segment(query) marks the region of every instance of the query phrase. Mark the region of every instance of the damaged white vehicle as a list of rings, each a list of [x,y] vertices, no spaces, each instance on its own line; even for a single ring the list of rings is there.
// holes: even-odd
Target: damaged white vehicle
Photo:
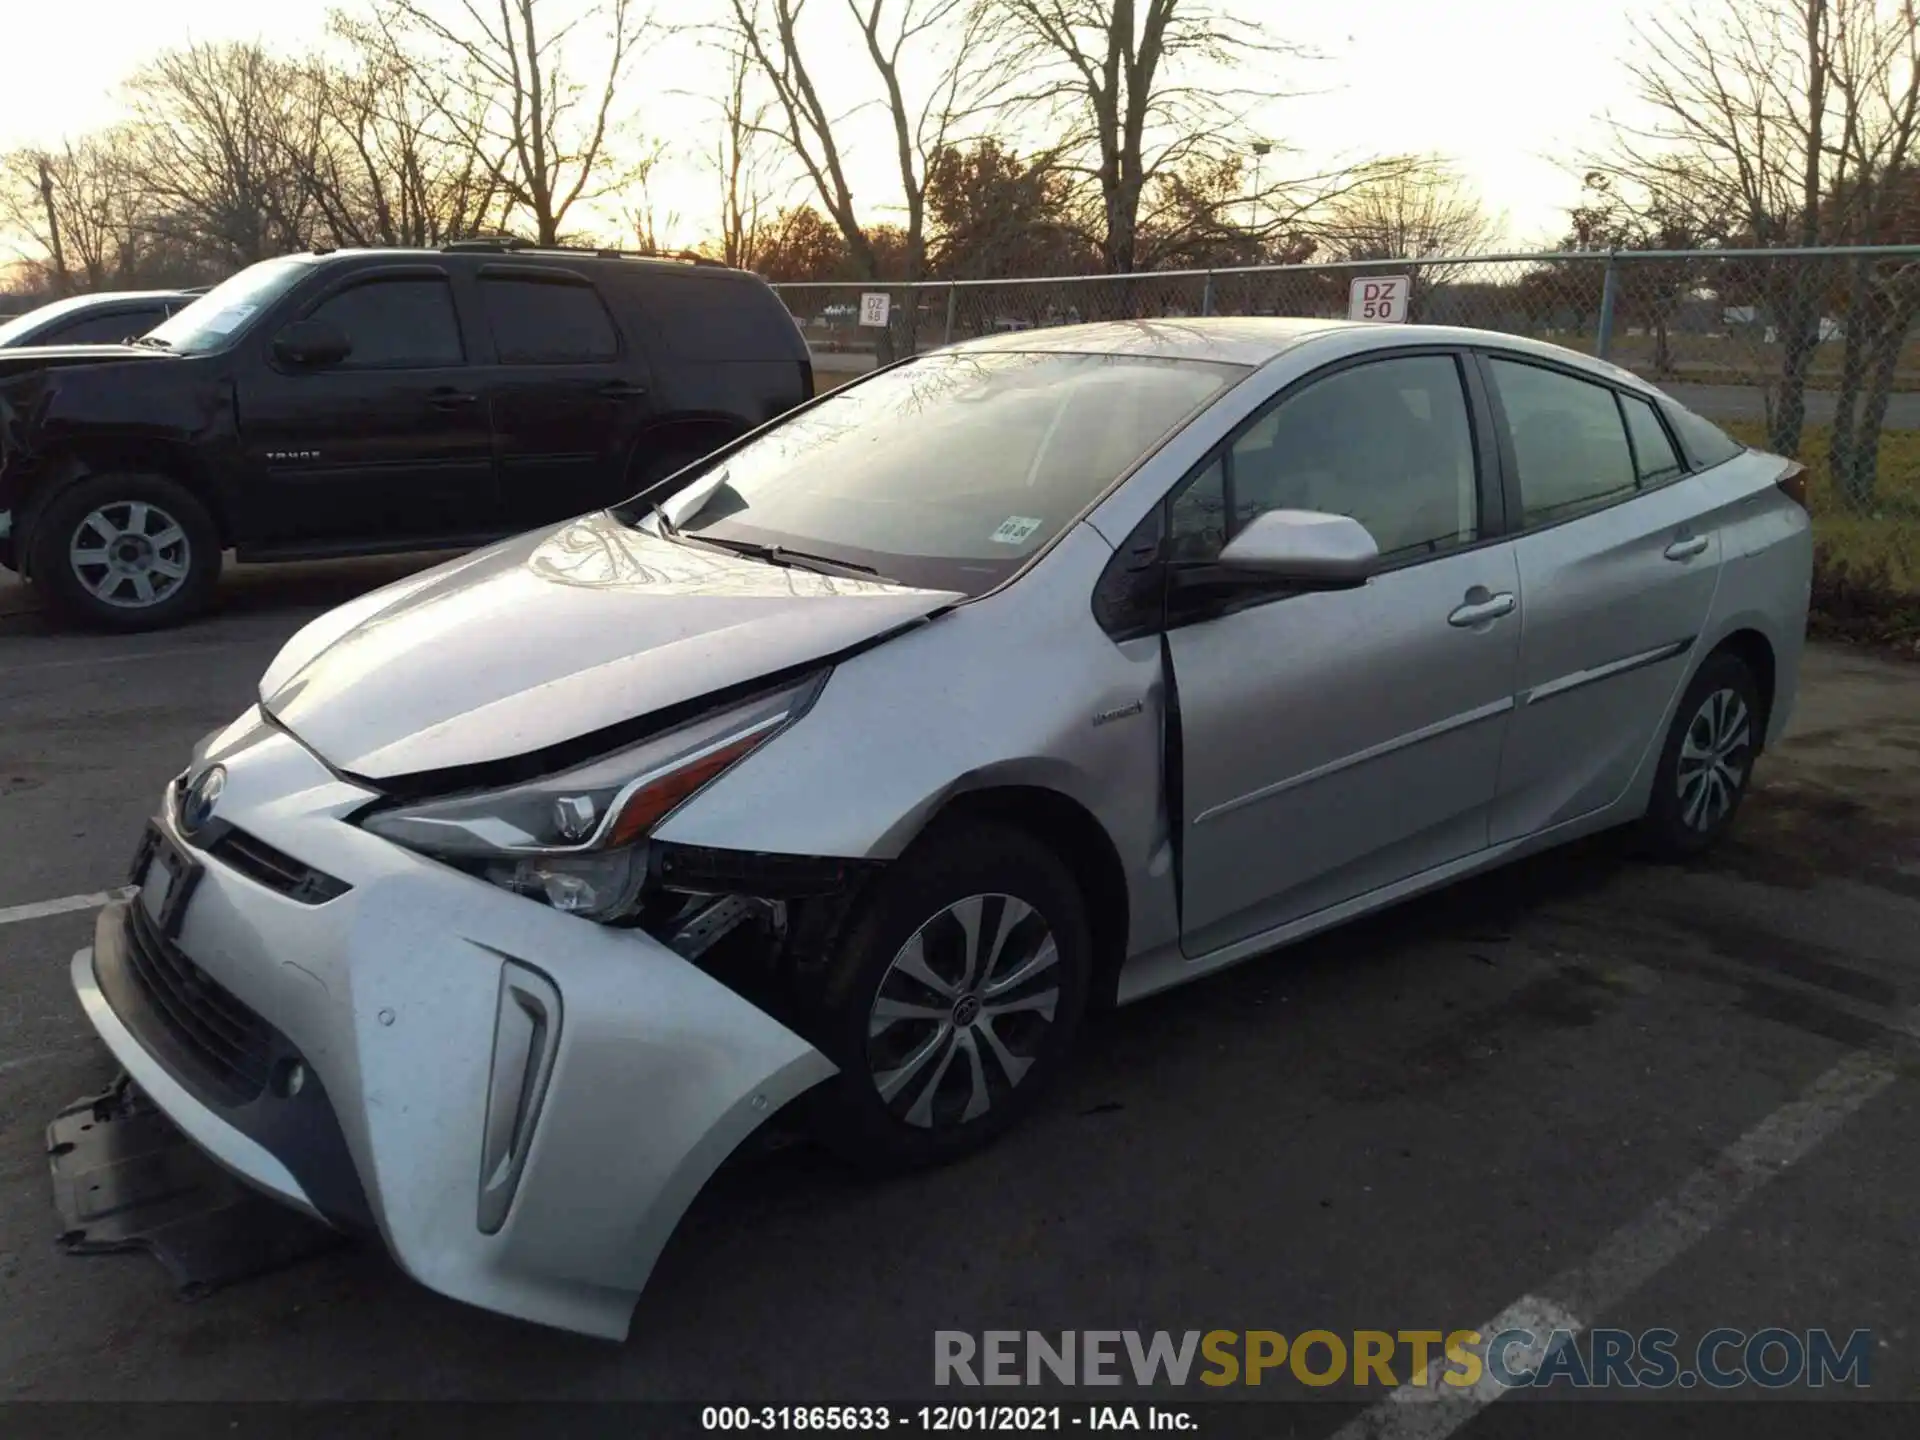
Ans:
[[[262,1191],[338,1226],[376,1231],[409,1274],[446,1295],[537,1322],[618,1338],[671,1228],[716,1167],[764,1120],[797,1099],[833,1146],[877,1168],[939,1161],[983,1143],[1027,1111],[1061,1067],[1087,1004],[1137,998],[1488,865],[1610,825],[1637,821],[1656,850],[1687,854],[1725,832],[1761,749],[1787,722],[1805,625],[1810,546],[1795,466],[1745,450],[1628,374],[1548,346],[1478,332],[1300,320],[1101,325],[994,338],[897,365],[776,422],[631,503],[434,568],[314,620],[272,662],[252,710],[204,741],[167,792],[136,862],[137,897],[106,910],[72,977],[93,1024],[139,1088],[205,1151]]]

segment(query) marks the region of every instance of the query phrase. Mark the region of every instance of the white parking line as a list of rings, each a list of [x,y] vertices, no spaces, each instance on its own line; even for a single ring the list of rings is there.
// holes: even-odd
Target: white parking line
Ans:
[[[0,925],[33,920],[66,913],[96,909],[132,893],[131,887],[123,887],[113,891],[74,895],[48,900],[0,908]]]
[[[1514,1371],[1538,1366],[1553,1331],[1572,1337],[1690,1248],[1764,1185],[1805,1156],[1894,1081],[1898,1070],[1892,1058],[1863,1050],[1850,1055],[1692,1175],[1673,1194],[1609,1237],[1585,1263],[1560,1273],[1537,1295],[1526,1295],[1480,1327],[1482,1345],[1465,1347],[1484,1353],[1484,1343],[1507,1330],[1528,1330],[1538,1338],[1530,1353],[1515,1347],[1507,1358]],[[1333,1440],[1439,1440],[1462,1427],[1507,1392],[1485,1371],[1473,1387],[1454,1387],[1440,1382],[1448,1363],[1436,1359],[1417,1380],[1402,1385],[1336,1432]]]

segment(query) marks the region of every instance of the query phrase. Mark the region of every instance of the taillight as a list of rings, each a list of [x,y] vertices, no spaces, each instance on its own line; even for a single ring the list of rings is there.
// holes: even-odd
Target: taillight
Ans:
[[[1810,510],[1808,491],[1808,480],[1806,466],[1793,462],[1777,482],[1778,488],[1804,510]]]

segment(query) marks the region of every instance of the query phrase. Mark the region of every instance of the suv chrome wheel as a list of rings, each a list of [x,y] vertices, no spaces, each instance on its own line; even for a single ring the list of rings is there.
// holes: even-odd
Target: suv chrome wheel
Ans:
[[[964,1124],[982,1116],[1009,1096],[1028,1073],[1054,1020],[1060,996],[1059,954],[1053,935],[1037,910],[1010,894],[982,894],[959,900],[924,922],[897,952],[879,984],[869,1015],[867,1054],[870,1075],[883,1103],[898,1118],[923,1129]]]
[[[168,511],[148,501],[133,500],[102,505],[88,512],[73,530],[67,555],[75,578],[86,591],[102,603],[119,608],[140,609],[163,602],[184,585],[192,565],[191,545],[184,527]]]

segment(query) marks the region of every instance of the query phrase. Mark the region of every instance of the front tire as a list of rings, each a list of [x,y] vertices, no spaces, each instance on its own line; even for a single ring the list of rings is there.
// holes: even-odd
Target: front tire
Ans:
[[[1091,946],[1084,901],[1067,867],[1032,835],[1001,823],[946,826],[922,839],[890,869],[854,920],[825,987],[819,1032],[840,1073],[812,1095],[815,1131],[828,1146],[864,1169],[885,1173],[941,1163],[981,1148],[1028,1114],[1052,1084],[1068,1058],[1086,1002]]]
[[[1721,651],[1709,657],[1683,695],[1662,751],[1642,832],[1643,843],[1655,858],[1674,861],[1700,854],[1720,840],[1730,828],[1750,783],[1753,767],[1764,738],[1764,704],[1752,671],[1738,656]]]
[[[126,632],[162,629],[179,624],[202,611],[212,599],[222,560],[218,530],[204,505],[180,484],[160,476],[130,473],[92,475],[53,494],[41,509],[33,525],[31,571],[51,610],[66,620],[92,628]]]

